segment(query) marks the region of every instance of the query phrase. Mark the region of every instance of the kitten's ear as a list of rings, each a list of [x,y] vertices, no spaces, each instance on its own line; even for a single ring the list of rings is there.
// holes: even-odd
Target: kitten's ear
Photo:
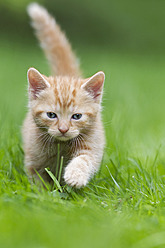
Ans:
[[[45,79],[41,73],[34,68],[30,68],[28,71],[27,76],[28,76],[29,88],[29,92],[30,96],[34,99],[38,97],[40,92],[48,87],[50,87],[50,85],[46,79]]]
[[[81,87],[87,91],[91,96],[92,94],[93,99],[97,102],[99,103],[101,99],[102,95],[104,80],[105,80],[105,76],[104,72],[101,71],[95,74],[84,83]]]

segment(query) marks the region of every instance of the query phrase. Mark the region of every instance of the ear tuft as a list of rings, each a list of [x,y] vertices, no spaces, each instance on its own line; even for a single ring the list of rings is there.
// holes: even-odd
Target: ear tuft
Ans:
[[[50,87],[50,85],[46,79],[45,79],[41,73],[34,68],[30,68],[27,73],[29,85],[29,91],[30,95],[34,98],[37,98],[41,91],[42,91],[48,87]]]
[[[101,99],[103,89],[104,79],[105,81],[105,76],[104,72],[101,71],[95,74],[85,82],[82,86],[82,88],[86,90],[91,96],[92,94],[93,99],[97,101],[95,102],[99,102]]]

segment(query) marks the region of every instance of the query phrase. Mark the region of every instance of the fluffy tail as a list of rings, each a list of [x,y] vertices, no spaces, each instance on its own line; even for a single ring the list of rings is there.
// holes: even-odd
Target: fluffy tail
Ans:
[[[42,48],[50,64],[53,75],[61,75],[76,76],[80,76],[80,72],[78,60],[77,60],[65,35],[57,24],[55,20],[49,14],[46,9],[36,3],[31,3],[28,7],[27,9],[28,13],[32,20],[32,25],[36,31],[36,35],[40,42]]]

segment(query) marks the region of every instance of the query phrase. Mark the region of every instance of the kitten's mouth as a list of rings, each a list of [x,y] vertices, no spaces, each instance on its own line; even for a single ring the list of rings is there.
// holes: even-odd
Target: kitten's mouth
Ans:
[[[57,138],[57,139],[61,141],[67,141],[72,139],[76,137],[74,137],[68,136],[64,134],[60,135],[55,137]]]
[[[61,141],[66,141],[70,140],[70,137],[67,137],[63,135],[62,136],[58,136],[57,139]]]
[[[78,133],[79,134],[75,133],[66,133],[68,132],[64,133],[59,133],[49,132],[50,136],[54,137],[55,139],[61,141],[65,141],[63,142],[68,141],[74,139],[80,134]]]

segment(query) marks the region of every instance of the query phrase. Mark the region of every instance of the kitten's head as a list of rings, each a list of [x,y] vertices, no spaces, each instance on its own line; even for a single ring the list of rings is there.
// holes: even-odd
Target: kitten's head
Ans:
[[[79,135],[87,134],[88,132],[92,131],[95,125],[94,124],[96,121],[100,111],[102,94],[104,80],[105,76],[103,72],[99,72],[90,78],[86,79],[81,79],[66,77],[47,77],[41,74],[34,68],[30,68],[28,71],[29,91],[29,107],[32,114],[35,122],[38,127],[46,129],[49,134],[57,139],[57,140],[64,141],[70,140],[77,137]]]

